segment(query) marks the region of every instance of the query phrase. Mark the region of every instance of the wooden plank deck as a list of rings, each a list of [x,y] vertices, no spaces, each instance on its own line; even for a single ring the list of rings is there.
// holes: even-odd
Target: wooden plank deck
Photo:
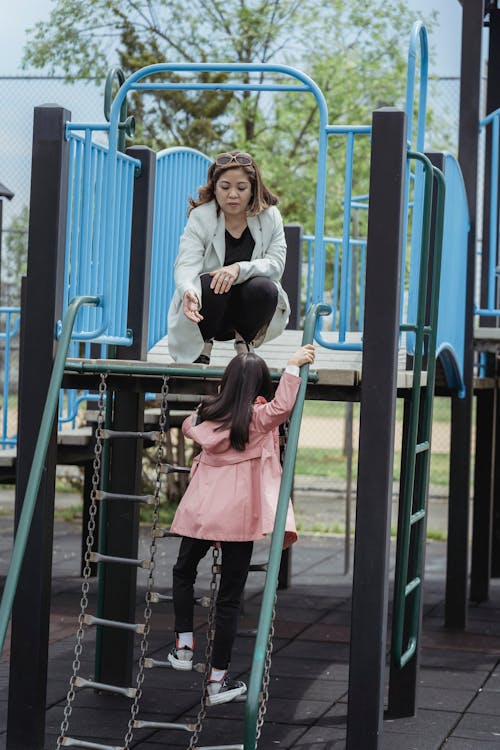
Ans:
[[[316,360],[313,370],[318,373],[318,386],[333,386],[358,387],[362,378],[362,351],[333,350],[317,345]],[[286,365],[289,355],[301,345],[302,331],[294,330],[285,330],[282,335],[258,348],[257,353],[265,359],[271,369],[282,370]],[[211,364],[205,368],[209,374],[211,368],[225,367],[234,355],[234,346],[232,341],[222,342],[216,341],[212,353]],[[168,351],[168,337],[163,337],[148,353],[147,360],[152,364],[162,364],[175,365]],[[399,352],[398,371],[398,388],[411,388],[412,372],[406,370],[406,353],[404,349]],[[331,343],[338,341],[338,333],[324,332],[322,338]],[[348,333],[347,340],[350,342],[361,343],[362,333]]]

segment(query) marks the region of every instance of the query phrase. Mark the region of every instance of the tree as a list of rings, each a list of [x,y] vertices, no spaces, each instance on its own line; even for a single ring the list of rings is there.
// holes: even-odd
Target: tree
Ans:
[[[39,22],[31,32],[25,56],[26,65],[43,66],[72,78],[78,75],[102,75],[111,63],[119,62],[127,73],[157,61],[195,62],[214,61],[279,63],[295,65],[309,74],[321,87],[329,105],[329,124],[342,123],[370,124],[372,110],[382,105],[403,106],[408,35],[415,16],[403,0],[372,0],[369,6],[337,0],[301,0],[193,0],[188,5],[182,0],[151,0],[144,2],[129,0],[95,0],[92,4],[81,0],[57,0],[48,22]],[[317,107],[311,95],[284,93],[272,95],[246,90],[242,92],[194,92],[176,91],[134,98],[134,107],[140,139],[155,147],[182,144],[196,147],[210,154],[222,148],[238,147],[251,150],[262,165],[266,180],[282,197],[283,213],[288,221],[299,221],[310,232],[313,228],[318,119]],[[327,232],[337,231],[344,187],[337,177],[342,174],[343,146],[339,139],[331,138],[328,169],[329,179]],[[360,146],[354,192],[366,193],[369,142],[367,138]],[[226,74],[207,74],[205,80],[224,82],[230,79]],[[242,82],[260,82],[263,76],[246,74]],[[184,80],[180,74],[170,80]]]
[[[29,209],[25,205],[19,213],[12,218],[8,229],[4,230],[5,244],[2,260],[2,298],[7,305],[16,306],[20,304],[20,293],[21,277],[26,274],[27,266],[27,256]]]

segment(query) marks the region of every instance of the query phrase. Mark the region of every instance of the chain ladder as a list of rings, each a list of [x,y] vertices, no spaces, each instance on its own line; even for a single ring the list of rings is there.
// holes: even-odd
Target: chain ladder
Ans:
[[[262,688],[259,698],[259,706],[257,720],[256,737],[255,750],[257,750],[257,745],[260,738],[269,699],[269,693],[270,673],[272,662],[273,640],[275,632],[274,624],[276,613],[277,594],[275,591],[273,610],[271,619],[270,628],[266,649],[265,661]]]
[[[140,645],[139,667],[136,679],[136,692],[131,708],[127,731],[124,740],[124,750],[128,750],[133,737],[134,722],[139,711],[139,706],[143,691],[143,684],[145,676],[145,661],[149,645],[148,638],[150,632],[152,611],[151,606],[151,596],[154,580],[155,559],[157,546],[155,533],[159,520],[159,516],[161,481],[161,467],[163,459],[166,440],[168,381],[168,376],[164,375],[161,390],[161,401],[159,423],[159,430],[160,434],[155,468],[156,473],[150,547],[150,564],[145,597],[144,622],[144,630]]]
[[[95,433],[95,441],[93,465],[92,486],[90,496],[89,518],[84,561],[83,578],[80,603],[80,612],[78,618],[78,627],[74,652],[74,659],[72,665],[73,672],[71,677],[64,710],[64,718],[61,725],[59,736],[57,740],[56,749],[59,750],[69,727],[69,721],[72,713],[75,694],[75,682],[81,665],[80,658],[83,649],[84,629],[84,619],[88,603],[89,580],[91,572],[91,555],[94,546],[96,522],[95,518],[97,511],[97,494],[100,488],[101,467],[103,444],[103,432],[105,401],[107,388],[106,373],[100,375],[97,421]]]
[[[210,584],[210,601],[208,615],[207,640],[205,653],[206,661],[202,684],[202,695],[200,703],[200,709],[197,716],[195,727],[188,746],[187,750],[196,750],[199,736],[202,730],[204,720],[206,716],[206,703],[208,695],[207,687],[210,675],[214,637],[215,633],[215,607],[217,588],[217,576],[218,564],[220,552],[219,547],[215,545],[213,549],[212,577]]]

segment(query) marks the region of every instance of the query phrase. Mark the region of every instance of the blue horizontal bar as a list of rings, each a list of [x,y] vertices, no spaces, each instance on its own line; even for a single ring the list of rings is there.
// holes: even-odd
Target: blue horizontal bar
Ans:
[[[312,90],[306,86],[302,86],[287,84],[262,84],[224,83],[199,83],[188,82],[184,83],[138,83],[130,85],[130,90],[143,91],[156,91],[199,90],[258,91],[274,91],[297,92],[309,92]]]
[[[338,125],[330,125],[326,127],[326,132],[330,134],[336,133],[337,134],[346,134],[350,133],[361,134],[371,134],[372,130],[371,126],[360,126]]]

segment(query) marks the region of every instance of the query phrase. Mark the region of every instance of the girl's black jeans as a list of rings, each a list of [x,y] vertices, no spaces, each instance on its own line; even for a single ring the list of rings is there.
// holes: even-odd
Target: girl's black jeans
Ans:
[[[236,632],[241,599],[249,570],[253,547],[253,541],[246,542],[221,542],[222,552],[222,570],[216,604],[215,634],[212,657],[212,667],[219,669],[228,669]],[[211,541],[182,537],[177,561],[173,569],[173,598],[175,617],[175,632],[193,632],[194,587],[199,563],[213,544]]]

